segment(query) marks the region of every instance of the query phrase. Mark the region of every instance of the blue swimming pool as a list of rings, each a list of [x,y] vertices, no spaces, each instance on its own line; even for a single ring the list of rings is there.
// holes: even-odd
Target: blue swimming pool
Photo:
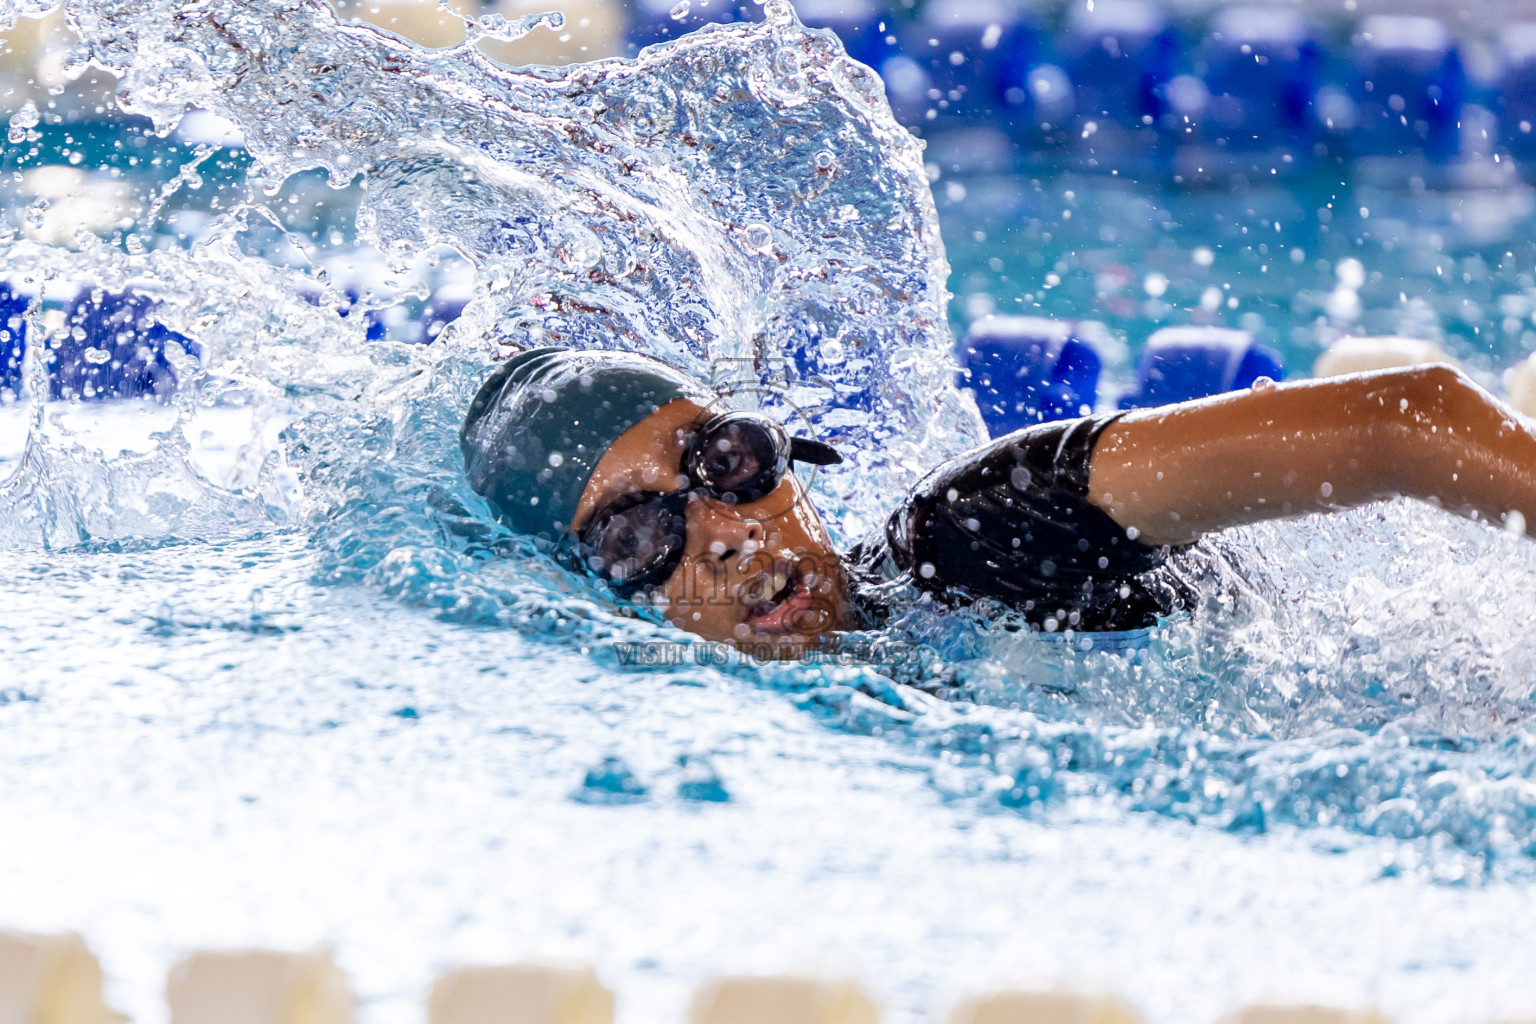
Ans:
[[[1029,634],[977,612],[914,611],[837,662],[759,665],[618,610],[495,522],[465,480],[454,433],[475,386],[508,346],[540,339],[642,348],[692,368],[746,403],[793,410],[856,454],[815,489],[843,539],[878,519],[893,489],[984,434],[955,374],[953,345],[991,314],[1070,322],[1101,361],[1100,408],[1138,390],[1137,359],[1159,327],[1243,330],[1299,377],[1338,336],[1387,333],[1434,341],[1489,387],[1536,346],[1536,206],[1505,145],[1429,153],[1430,124],[1395,162],[1320,129],[1303,167],[1271,176],[1227,164],[1189,174],[1178,146],[1119,140],[1123,168],[1067,139],[977,133],[961,118],[920,147],[893,116],[880,82],[781,5],[624,62],[514,74],[459,49],[432,53],[334,19],[318,1],[121,6],[82,0],[70,6],[96,70],[8,114],[0,378],[0,766],[0,926],[81,930],[103,956],[112,997],[139,1020],[158,1021],[165,966],[195,946],[334,946],[372,1024],[417,1020],[424,987],[446,963],[537,957],[591,961],[618,994],[622,1024],[674,1020],[707,973],[800,970],[858,975],[898,1022],[932,1019],[961,996],[1005,983],[1065,981],[1113,988],[1159,1023],[1209,1019],[1258,995],[1375,1000],[1404,1024],[1489,1019],[1529,998],[1529,916],[1536,907],[1535,655],[1536,551],[1525,539],[1407,504],[1240,530],[1203,547],[1191,564],[1202,606],[1124,647]],[[1069,20],[1058,11],[1035,64],[1071,74]],[[1317,88],[1350,66],[1317,59]]]

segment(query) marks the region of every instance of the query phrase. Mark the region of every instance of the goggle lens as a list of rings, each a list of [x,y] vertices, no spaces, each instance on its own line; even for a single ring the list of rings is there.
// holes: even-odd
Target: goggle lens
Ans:
[[[691,494],[697,490],[729,506],[757,500],[776,489],[788,473],[792,459],[830,466],[842,460],[832,448],[818,442],[790,438],[782,426],[760,415],[751,413],[728,413],[709,420],[695,432],[687,448],[681,467],[690,479],[690,487],[668,493],[641,492],[619,499],[598,513],[581,532],[580,551],[587,568],[604,579],[618,596],[627,597],[665,582],[681,562],[687,539],[685,510]]]
[[[604,578],[616,592],[629,593],[665,581],[680,560],[686,543],[686,521],[682,510],[686,503],[686,494],[679,500],[667,500],[673,496],[639,494],[600,515],[582,533],[583,552],[588,568]]]
[[[759,499],[776,488],[789,468],[790,444],[787,434],[776,423],[748,414],[736,414],[715,418],[700,429],[685,458],[684,468],[692,480],[724,503],[732,505]]]

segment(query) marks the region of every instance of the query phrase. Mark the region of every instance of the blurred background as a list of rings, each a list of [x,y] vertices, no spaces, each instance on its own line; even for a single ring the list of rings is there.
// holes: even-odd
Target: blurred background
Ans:
[[[282,404],[315,384],[301,361],[264,380],[215,380],[230,400],[185,433],[195,476],[247,498],[288,471],[271,453],[344,466],[311,486],[349,490],[340,528],[137,545],[132,522],[14,557],[0,694],[14,835],[0,845],[9,925],[86,931],[149,1024],[172,956],[205,944],[335,942],[376,1024],[415,1020],[436,957],[480,959],[556,951],[598,962],[642,1022],[680,1018],[685,991],[705,969],[773,969],[817,956],[863,974],[906,1024],[1018,970],[1103,974],[1164,1022],[1211,1018],[1268,971],[1325,969],[1380,982],[1386,1008],[1411,1024],[1501,1019],[1479,1007],[1527,983],[1536,805],[1530,735],[1532,550],[1521,542],[1416,508],[1254,531],[1236,548],[1266,606],[1169,632],[1144,660],[1060,664],[1009,637],[945,639],[942,656],[975,674],[973,718],[919,717],[829,679],[624,672],[595,655],[522,561],[456,577],[458,512],[417,514],[463,478],[409,430],[338,385],[290,443]],[[1215,3],[799,0],[795,9],[880,73],[897,118],[919,137],[948,255],[957,362],[994,433],[1044,419],[1212,393],[1270,378],[1443,358],[1536,412],[1536,4]],[[288,267],[303,297],[348,319],[339,337],[429,344],[465,308],[472,268],[446,251],[400,282],[355,229],[363,185],[305,171],[265,193],[233,125],[195,109],[168,135],[125,113],[58,13],[19,22],[0,55],[0,235],[121,253],[193,248],[239,207],[243,252]],[[204,356],[195,339],[168,331],[149,292],[0,265],[0,479],[35,480],[115,514],[146,463],[82,455],[81,438],[160,430],[149,403],[84,405],[73,399],[171,397]],[[509,65],[625,57],[708,24],[761,20],[762,7],[719,0],[520,0],[443,10],[430,1],[340,5],[339,14],[432,47],[472,46]],[[56,435],[36,476],[10,478],[32,431],[20,357],[27,330],[47,339]],[[462,626],[434,600],[498,590],[511,629]],[[432,350],[365,346],[379,373]],[[565,22],[507,42],[524,19],[558,6]],[[216,293],[229,266],[212,260],[191,282]],[[373,435],[407,442],[375,453]]]
[[[927,141],[928,168],[953,269],[951,314],[965,364],[986,362],[963,339],[986,316],[1021,315],[1053,322],[1021,327],[1033,340],[1022,360],[1054,397],[1031,396],[1018,415],[991,416],[994,431],[1103,402],[1131,404],[1241,386],[1256,373],[1303,375],[1332,344],[1354,334],[1425,342],[1417,357],[1454,357],[1486,383],[1535,408],[1523,362],[1536,347],[1536,201],[1536,2],[1460,5],[1379,0],[1241,5],[1190,0],[1095,0],[1027,4],[996,0],[802,0],[795,8],[805,24],[834,30],[852,56],[879,70],[898,120]],[[134,197],[170,180],[201,146],[217,146],[195,188],[174,188],[138,245],[188,245],[244,180],[240,140],[217,120],[194,112],[169,140],[118,119],[111,87],[83,62],[58,11],[6,35],[0,101],[11,139],[1,162],[15,194],[5,213],[18,231],[68,245],[82,228],[121,241],[142,206]],[[460,0],[451,12],[427,0],[337,4],[341,18],[379,26],[430,47],[463,45],[466,18],[476,19],[483,53],[507,64],[551,64],[618,56],[714,23],[761,20],[760,5],[719,0],[505,0],[482,7]],[[350,250],[352,204],[317,176],[290,181],[288,202],[274,206],[288,239],[256,229],[248,243],[280,261],[289,242],[306,237],[314,252]],[[1146,342],[1166,326],[1242,332],[1207,336],[1205,378],[1168,390],[1146,359]],[[423,340],[432,325],[377,291],[378,272],[355,268],[350,293],[378,322],[370,336]],[[507,25],[557,6],[566,17],[558,30],[542,25],[507,43]]]

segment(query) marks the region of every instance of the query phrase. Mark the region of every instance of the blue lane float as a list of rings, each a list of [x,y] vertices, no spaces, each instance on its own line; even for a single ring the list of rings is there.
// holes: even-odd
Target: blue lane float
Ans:
[[[1359,21],[1348,49],[1332,54],[1326,42],[1330,34],[1294,7],[1257,4],[1216,9],[1204,26],[1176,22],[1157,0],[1107,0],[1069,6],[1059,31],[1048,34],[1024,5],[1001,0],[937,0],[905,6],[876,0],[807,0],[797,8],[806,25],[835,30],[851,55],[880,71],[898,120],[931,139],[989,129],[1027,148],[1090,150],[1101,167],[1140,153],[1159,153],[1162,166],[1184,148],[1197,166],[1246,171],[1257,161],[1283,172],[1319,156],[1416,156],[1444,162],[1460,156],[1458,124],[1470,102],[1486,102],[1500,117],[1501,143],[1515,153],[1536,157],[1536,27],[1516,25],[1501,30],[1497,41],[1502,71],[1484,96],[1469,84],[1457,38],[1439,19],[1376,14]],[[630,51],[702,26],[761,18],[756,4],[726,0],[640,0],[630,7]],[[1204,157],[1232,153],[1232,161]],[[936,159],[954,149],[940,145]]]
[[[345,319],[360,311],[364,321],[365,340],[370,342],[384,340],[388,333],[387,323],[380,309],[363,306],[361,289],[355,285],[348,285],[342,289],[341,300],[335,307],[339,316]]]
[[[167,344],[178,344],[190,357],[201,358],[201,347],[182,334],[169,330],[154,316],[158,303],[150,296],[131,287],[116,293],[88,288],[81,291],[65,308],[65,329],[49,353],[50,389],[53,399],[166,399],[174,390],[179,379],[167,353]]]
[[[0,389],[16,394],[20,392],[23,381],[23,362],[27,329],[24,317],[30,301],[28,297],[12,289],[8,282],[0,281]]]
[[[468,280],[448,275],[432,275],[431,291],[424,299],[411,292],[400,293],[390,281],[392,275],[381,257],[357,251],[325,261],[318,276],[299,287],[298,295],[313,306],[330,308],[351,324],[361,323],[365,342],[391,341],[422,345],[434,341],[447,325],[460,316],[472,295]]]
[[[366,324],[365,341],[387,340],[411,344],[429,344],[435,341],[450,324],[461,316],[471,297],[470,287],[450,284],[437,288],[425,303],[402,301],[378,308],[365,309]],[[349,314],[338,308],[338,312],[344,317]],[[357,303],[355,296],[348,300]]]
[[[1163,87],[1173,78],[1180,49],[1179,36],[1160,6],[1147,0],[1100,0],[1092,5],[1074,5],[1069,12],[1064,31],[1057,44],[1061,54],[1063,70],[1074,85],[1076,114],[1082,122],[1116,125],[1133,130],[1153,127],[1164,110]]]
[[[1497,43],[1501,60],[1502,76],[1497,88],[1500,141],[1517,159],[1529,159],[1536,156],[1536,23],[1524,22],[1504,26],[1500,31]]]
[[[1422,152],[1433,158],[1446,159],[1459,153],[1459,129],[1467,84],[1459,49],[1453,36],[1443,24],[1434,18],[1400,15],[1374,15],[1361,21],[1354,38],[1351,54],[1350,96],[1354,103],[1354,124],[1350,134],[1350,151],[1358,157]]]
[[[1250,332],[1218,327],[1187,326],[1162,328],[1151,335],[1138,360],[1136,390],[1122,397],[1118,406],[1123,409],[1149,407],[1206,397],[1249,387],[1262,376],[1276,381],[1284,379],[1284,364],[1278,353],[1257,343]]]
[[[1199,51],[1208,98],[1200,118],[1203,137],[1232,149],[1257,150],[1290,149],[1300,156],[1310,151],[1318,134],[1319,122],[1314,113],[1314,98],[1322,87],[1323,48],[1312,26],[1299,11],[1281,7],[1248,6],[1227,8],[1216,13]]]
[[[368,342],[391,341],[413,344],[429,344],[435,341],[449,324],[461,316],[471,297],[468,285],[445,284],[435,289],[425,303],[410,299],[389,302],[383,305],[368,305],[361,283],[362,277],[355,275],[353,279],[331,294],[331,308],[344,320],[358,315],[363,323],[364,340]],[[299,290],[300,297],[317,307],[327,304],[327,293],[316,284]]]
[[[180,382],[168,346],[177,345],[192,359],[202,361],[204,351],[198,342],[166,327],[157,317],[158,299],[131,286],[115,293],[85,286],[64,304],[64,328],[51,338],[47,358],[51,398],[58,400],[166,399]],[[449,283],[438,287],[425,303],[410,305],[399,303],[381,308],[366,307],[357,288],[344,288],[335,312],[344,319],[356,313],[364,318],[366,341],[393,340],[416,344],[430,344],[462,314],[471,296],[469,286]],[[28,342],[26,313],[33,296],[0,279],[0,390],[19,397],[24,386],[24,359]],[[322,303],[320,291],[302,293],[312,304]]]
[[[419,343],[430,343],[436,340],[447,326],[462,316],[472,296],[472,289],[465,285],[444,285],[436,290],[427,304],[420,321],[420,335],[415,340]]]
[[[1037,62],[1041,32],[1021,8],[999,0],[933,0],[925,5],[918,19],[898,29],[901,53],[880,66],[894,110],[904,123],[919,125],[936,121],[948,124],[970,124],[1015,118],[1029,107],[1027,87],[1030,67]]]
[[[977,321],[957,347],[961,386],[971,388],[988,429],[994,437],[1037,423],[1074,417],[1091,412],[1096,402],[1102,358],[1081,334],[1085,332],[1074,322],[1028,317],[996,316]]]
[[[89,287],[81,289],[64,307],[64,328],[51,337],[46,357],[50,397],[57,400],[166,399],[176,387],[179,379],[166,346],[176,344],[190,357],[201,360],[203,350],[195,341],[165,327],[154,314],[159,304],[153,296],[131,287],[115,293]],[[24,314],[34,297],[0,281],[0,388],[18,397],[24,388],[23,363],[29,340]]]

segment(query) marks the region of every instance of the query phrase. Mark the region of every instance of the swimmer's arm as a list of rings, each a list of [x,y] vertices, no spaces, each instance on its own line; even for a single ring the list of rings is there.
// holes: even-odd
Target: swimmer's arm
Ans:
[[[1499,522],[1508,512],[1520,512],[1530,531],[1536,531],[1536,438],[1527,422],[1454,368],[1439,365],[1288,383],[1128,414],[1106,429],[1096,444],[1090,466],[1089,499],[1149,544],[1185,544],[1208,532],[1251,522],[1346,508],[1402,495],[1436,503],[1452,512]]]

